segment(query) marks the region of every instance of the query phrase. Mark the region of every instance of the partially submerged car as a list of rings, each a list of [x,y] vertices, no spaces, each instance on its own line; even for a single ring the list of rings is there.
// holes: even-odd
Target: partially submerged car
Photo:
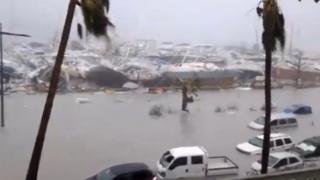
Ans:
[[[297,121],[295,115],[290,113],[273,113],[272,112],[270,121],[271,129],[288,127],[292,127],[297,126]],[[257,118],[257,119],[249,123],[249,127],[256,130],[262,130],[264,129],[265,121],[265,117],[264,115]]]
[[[270,154],[268,162],[268,173],[272,173],[276,172],[289,170],[302,168],[304,164],[303,160],[297,154],[289,152],[276,152]],[[260,174],[261,169],[262,165],[261,164],[261,160],[257,160],[259,161],[254,162],[251,167],[255,174]]]
[[[291,150],[296,153],[300,155],[306,161],[316,161],[320,160],[320,136],[313,136],[315,137],[308,138],[296,144]]]
[[[270,151],[281,151],[286,150],[292,147],[293,145],[293,143],[291,138],[289,135],[282,133],[271,133],[270,136]],[[263,141],[264,137],[263,135],[259,135],[257,136],[252,138],[247,141],[249,142],[245,142],[237,145],[236,147],[238,151],[248,154],[252,155],[257,154],[261,154],[263,145]]]
[[[306,114],[312,114],[312,110],[311,106],[309,106],[301,104],[295,104],[291,106],[284,109],[284,112],[288,113],[299,114],[301,115]]]
[[[87,180],[155,180],[156,178],[154,174],[145,163],[128,163],[126,164],[122,164],[114,166],[108,168],[103,170],[97,174],[91,177],[87,178]]]

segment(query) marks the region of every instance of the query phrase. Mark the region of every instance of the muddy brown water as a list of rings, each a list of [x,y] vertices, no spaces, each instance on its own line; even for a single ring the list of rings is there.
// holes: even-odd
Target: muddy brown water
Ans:
[[[134,92],[115,94],[96,93],[92,94],[72,94],[58,95],[55,102],[51,120],[49,124],[39,171],[39,179],[48,180],[74,180],[83,179],[105,168],[116,164],[128,162],[145,162],[153,168],[163,152],[170,148],[179,146],[200,145],[205,147],[212,156],[219,155],[227,155],[240,166],[240,174],[244,175],[250,168],[250,164],[259,157],[242,154],[234,148],[237,144],[245,141],[251,137],[263,133],[248,128],[247,124],[263,113],[262,111],[249,111],[251,107],[259,109],[264,102],[264,95],[262,90],[222,90],[220,91],[201,91],[197,100],[189,105],[190,113],[183,113],[179,111],[181,104],[181,93],[170,93],[159,95],[146,94]],[[46,96],[45,94],[29,95],[21,93],[6,95],[6,127],[0,130],[0,180],[17,180],[24,179],[27,169]],[[303,103],[311,105],[314,111],[313,115],[298,116],[298,127],[278,130],[276,131],[290,134],[295,142],[301,141],[305,138],[320,134],[320,121],[319,117],[320,109],[320,89],[305,89],[301,90],[289,89],[273,90],[273,100],[280,109],[295,103]],[[169,113],[157,118],[149,117],[149,109],[156,104],[161,104],[169,109]],[[233,106],[239,107],[237,111],[233,112],[215,113],[216,106],[224,107]],[[75,101],[79,96],[90,99],[90,103],[80,104]]]

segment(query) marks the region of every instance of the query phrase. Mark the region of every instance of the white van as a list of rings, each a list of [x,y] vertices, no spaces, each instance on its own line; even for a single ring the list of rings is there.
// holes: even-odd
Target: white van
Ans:
[[[282,133],[271,133],[270,136],[270,150],[271,152],[276,151],[281,151],[286,150],[290,148],[294,145],[290,136],[286,134]],[[259,135],[248,140],[248,142],[245,142],[237,145],[236,147],[238,151],[248,154],[252,155],[255,154],[260,154],[262,153],[263,141],[264,137],[263,135]]]
[[[270,126],[271,124],[271,129],[286,127],[290,127],[297,126],[297,121],[295,115],[290,113],[272,113],[271,115]],[[265,116],[260,116],[255,120],[249,123],[249,127],[253,129],[259,130],[263,130],[264,128],[265,120]]]

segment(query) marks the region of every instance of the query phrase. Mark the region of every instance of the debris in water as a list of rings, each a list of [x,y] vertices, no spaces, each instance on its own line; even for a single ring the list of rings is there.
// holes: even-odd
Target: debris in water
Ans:
[[[227,110],[230,111],[237,111],[240,109],[235,105],[229,105],[228,107],[227,105]]]
[[[86,98],[76,98],[76,102],[82,104],[86,103],[90,103],[92,101],[90,99]]]
[[[159,117],[163,115],[164,109],[165,108],[161,105],[155,105],[150,109],[149,114],[151,116],[155,116]]]
[[[250,107],[249,110],[252,111],[257,111],[257,109],[253,107]]]
[[[273,103],[271,103],[271,110],[274,111],[278,109],[277,105]],[[265,111],[265,105],[264,103],[260,109],[263,111]]]
[[[116,103],[129,103],[133,101],[133,99],[123,98],[118,98],[113,101]]]
[[[171,107],[166,107],[162,105],[158,104],[159,105],[153,105],[150,110],[149,113],[150,116],[157,116],[159,117],[166,114],[178,114],[179,111],[178,110]]]
[[[215,108],[215,112],[218,113],[220,113],[226,111],[222,108],[218,106],[218,107]]]

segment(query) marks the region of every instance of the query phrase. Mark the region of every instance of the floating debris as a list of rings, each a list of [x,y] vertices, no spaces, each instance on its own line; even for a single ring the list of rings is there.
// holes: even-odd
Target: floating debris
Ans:
[[[133,101],[133,99],[123,98],[118,98],[113,101],[116,103],[129,103]]]
[[[164,105],[158,104],[157,105],[153,105],[150,110],[149,113],[150,116],[155,116],[159,117],[164,115],[167,114],[177,114],[181,111],[171,107],[165,107]]]
[[[277,105],[273,103],[271,105],[271,110],[274,111],[278,109]],[[265,111],[265,105],[264,103],[260,109],[263,111]]]
[[[82,104],[89,103],[92,101],[88,98],[76,98],[76,102]]]
[[[218,107],[215,108],[215,112],[218,113],[224,112],[226,111],[222,108],[218,106]]]
[[[227,107],[227,111],[238,111],[239,110],[238,106],[234,105],[228,105]]]
[[[253,107],[250,107],[249,110],[252,111],[257,111],[257,109]]]
[[[250,87],[238,87],[234,89],[244,91],[249,91],[253,89]]]
[[[164,107],[161,105],[155,105],[150,109],[149,114],[150,116],[154,116],[159,117],[163,115],[164,111]]]

